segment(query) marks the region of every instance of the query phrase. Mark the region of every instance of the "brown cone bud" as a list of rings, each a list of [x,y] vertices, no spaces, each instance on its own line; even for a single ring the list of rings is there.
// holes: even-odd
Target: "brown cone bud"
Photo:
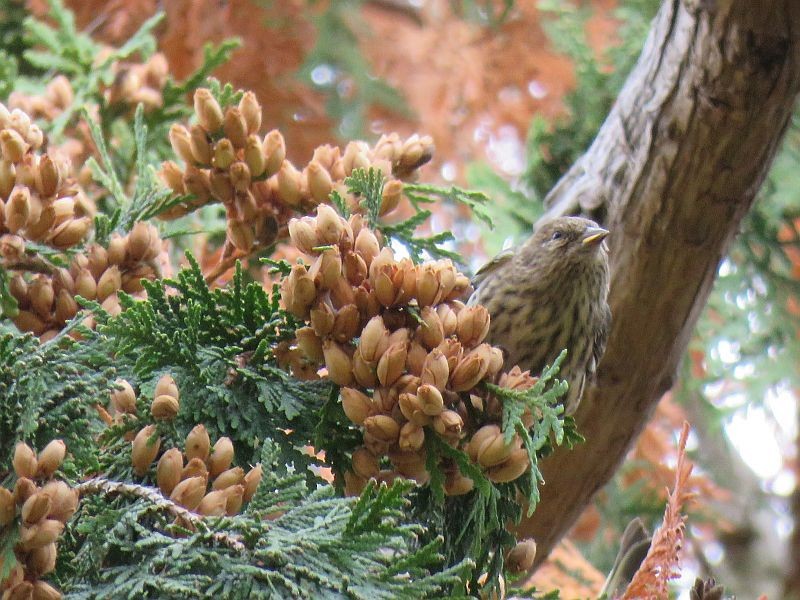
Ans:
[[[290,220],[288,227],[291,240],[294,245],[301,251],[307,254],[314,254],[314,248],[318,246],[323,245],[317,233],[317,229],[311,219],[306,218],[300,219],[295,218]]]
[[[335,340],[343,343],[352,340],[358,333],[360,322],[360,314],[357,308],[354,304],[350,304],[341,308],[336,315],[334,326],[332,331],[332,335]]]
[[[206,489],[206,480],[202,477],[196,476],[187,478],[177,484],[170,495],[170,499],[179,504],[192,511],[196,509],[205,495]]]
[[[87,268],[81,268],[75,279],[75,293],[88,300],[92,300],[96,298],[96,293],[97,285],[95,280]]]
[[[264,154],[266,161],[266,165],[265,170],[268,176],[272,176],[280,170],[286,156],[286,151],[284,138],[280,132],[276,130],[272,130],[266,136],[264,140],[263,147]]]
[[[429,306],[423,308],[420,313],[422,321],[417,330],[417,333],[421,341],[430,349],[436,348],[444,339],[444,330],[442,322],[436,310]]]
[[[58,439],[52,441],[46,445],[44,449],[39,453],[38,457],[37,478],[41,479],[48,478],[61,466],[66,454],[66,445],[62,440]]]
[[[250,470],[244,477],[244,496],[243,498],[245,502],[249,502],[255,494],[263,476],[263,469],[260,463],[259,463]]]
[[[251,183],[251,174],[248,165],[242,161],[237,161],[230,165],[229,172],[230,180],[234,188],[239,194],[243,194],[247,192]],[[252,215],[244,214],[244,218],[250,218]]]
[[[277,177],[278,194],[281,201],[286,204],[292,207],[298,207],[302,199],[301,192],[301,173],[294,167],[290,161],[284,160],[278,172]]]
[[[456,471],[447,475],[444,486],[445,492],[448,496],[453,496],[462,495],[470,492],[474,487],[474,481],[471,479],[463,475],[458,471]]]
[[[528,538],[517,543],[508,554],[505,561],[505,567],[510,573],[517,574],[527,573],[532,567],[536,556],[536,543],[532,538]]]
[[[50,319],[53,307],[54,291],[50,278],[43,275],[39,275],[33,279],[29,287],[29,295],[31,304],[35,312],[41,317],[46,320]]]
[[[15,450],[12,462],[14,470],[17,476],[32,479],[36,476],[38,465],[36,454],[28,445],[23,442],[18,442],[15,447]]]
[[[227,501],[227,492],[223,490],[216,490],[211,492],[210,492],[204,496],[197,507],[195,512],[204,516],[222,516],[225,514]]]
[[[367,484],[367,480],[351,471],[346,471],[344,474],[345,485],[344,487],[345,495],[349,497],[359,496],[363,491]]]
[[[37,485],[29,478],[25,477],[21,477],[16,480],[14,491],[14,498],[17,505],[21,505],[31,496],[37,491]]]
[[[91,219],[85,217],[83,218],[67,220],[55,229],[51,238],[51,243],[58,248],[68,248],[80,242],[86,235],[91,225]]]
[[[251,91],[246,91],[239,103],[238,108],[244,119],[248,133],[252,134],[259,131],[261,124],[262,112],[260,104],[257,99],[256,95]]]
[[[183,179],[184,174],[182,170],[176,162],[170,160],[162,163],[160,174],[161,178],[172,190],[175,194],[184,194],[186,191]]]
[[[321,203],[326,202],[333,188],[333,182],[330,174],[319,162],[312,160],[308,165],[306,169],[306,175],[309,191],[312,198],[316,203]]]
[[[191,147],[191,136],[188,130],[183,126],[176,123],[171,126],[169,132],[169,137],[170,143],[175,154],[179,157],[188,165],[194,164],[194,156]]]
[[[237,107],[228,107],[225,112],[223,122],[223,130],[226,136],[233,144],[237,149],[245,146],[248,134],[247,125],[241,112]]]
[[[385,442],[394,443],[397,441],[400,431],[400,425],[391,417],[384,415],[376,415],[365,418],[363,423],[366,432],[373,436],[377,439]]]
[[[237,484],[228,487],[221,491],[225,494],[226,499],[225,508],[225,514],[232,516],[237,514],[240,512],[244,499],[244,494],[245,486],[242,484]]]
[[[379,466],[377,458],[365,448],[361,447],[354,451],[352,457],[352,468],[356,475],[365,479],[369,479],[377,476],[379,471]]]
[[[354,423],[358,425],[362,425],[365,419],[373,413],[375,408],[371,399],[363,393],[356,389],[352,388],[343,387],[340,391],[343,409],[347,417]]]
[[[411,422],[421,426],[429,425],[431,421],[431,417],[424,412],[422,405],[418,398],[415,394],[404,392],[399,395],[398,406],[402,415]]]
[[[503,433],[498,428],[493,435],[487,434],[485,439],[476,440],[475,437],[485,428],[481,428],[475,435],[470,442],[470,447],[478,444],[476,455],[477,462],[484,467],[492,467],[505,462],[515,450],[520,449],[521,445],[521,441],[518,436],[514,436],[510,443],[506,444]]]
[[[295,331],[298,348],[305,357],[317,364],[324,361],[324,354],[322,348],[322,340],[315,332],[313,328],[309,327],[303,327]]]
[[[31,332],[36,335],[41,335],[45,330],[45,322],[37,315],[29,311],[21,310],[13,320],[14,324],[23,332]]]
[[[468,391],[475,387],[483,378],[488,370],[489,364],[485,357],[480,354],[470,353],[459,361],[452,373],[450,379],[451,388],[455,391]]]
[[[133,262],[140,262],[149,252],[151,244],[151,236],[155,234],[154,228],[144,221],[139,221],[133,227],[128,235],[127,242],[127,257]]]
[[[45,546],[55,542],[64,529],[64,524],[59,521],[52,519],[44,519],[31,526],[25,526],[20,529],[20,534],[19,543],[21,548],[28,551]]]
[[[0,531],[14,520],[16,513],[16,507],[13,493],[5,488],[0,487]]]
[[[207,481],[208,479],[208,469],[205,462],[196,457],[189,460],[185,467],[183,469],[181,475],[181,479],[185,479],[193,477],[200,477]]]
[[[76,315],[79,308],[71,293],[65,289],[61,289],[58,293],[55,304],[55,317],[56,321],[63,323],[71,319]]]
[[[425,360],[420,377],[422,383],[431,385],[442,391],[445,389],[449,378],[449,368],[447,359],[440,349],[436,348],[430,352]]]
[[[490,317],[487,309],[480,305],[464,307],[457,315],[457,328],[456,333],[461,343],[466,347],[472,347],[481,343],[485,338],[488,333],[490,324]]]
[[[515,480],[526,472],[530,464],[528,453],[524,448],[518,448],[512,452],[506,461],[487,470],[486,474],[489,479],[496,483],[505,483]]]
[[[362,331],[359,343],[359,348],[362,358],[367,361],[374,362],[379,360],[389,347],[389,333],[381,316],[376,316],[369,320],[367,324]]]
[[[328,376],[332,381],[338,385],[345,386],[350,385],[353,379],[353,365],[352,360],[348,354],[339,343],[326,339],[323,343],[323,351],[326,367],[328,371]]]
[[[105,299],[120,290],[122,285],[120,269],[114,265],[104,271],[97,283],[96,294],[97,299],[101,301]]]
[[[78,491],[69,487],[64,481],[50,481],[42,488],[41,492],[51,498],[51,507],[47,517],[53,519],[66,523],[74,514],[78,508],[79,496]]]
[[[166,395],[179,399],[179,389],[173,377],[168,373],[161,376],[157,382],[154,391],[154,396]]]
[[[353,374],[356,381],[362,386],[366,388],[374,387],[378,382],[376,367],[376,363],[366,361],[362,356],[360,350],[356,350],[353,357]]]
[[[205,129],[200,125],[196,124],[191,126],[190,130],[190,150],[195,163],[204,166],[210,166],[212,157],[212,149],[209,138]]]
[[[36,190],[43,196],[46,197],[53,195],[60,185],[60,177],[57,166],[48,155],[43,155],[39,160],[36,170],[35,179]]]
[[[26,573],[34,578],[40,577],[54,570],[56,563],[57,551],[55,542],[32,550],[28,555],[26,561]]]
[[[209,435],[204,425],[201,424],[194,427],[187,436],[185,444],[185,452],[187,460],[191,460],[195,458],[205,461],[209,457],[210,443]]]
[[[441,436],[449,438],[456,438],[460,437],[463,425],[463,420],[459,414],[452,410],[445,410],[440,414],[433,418],[433,426],[435,431]]]
[[[400,180],[392,179],[384,184],[381,200],[380,211],[380,215],[383,216],[394,210],[399,204],[402,198],[403,184]]]
[[[183,457],[181,451],[177,448],[171,448],[162,455],[158,462],[156,476],[158,486],[162,493],[168,496],[172,492],[176,485],[180,482],[183,468]]]
[[[227,236],[234,247],[243,252],[249,252],[255,243],[255,234],[252,227],[248,224],[237,220],[230,220],[228,223]]]
[[[398,444],[401,450],[410,451],[415,451],[420,449],[424,445],[425,433],[423,428],[415,423],[409,422],[403,425],[400,431]]]
[[[27,187],[16,187],[12,191],[10,196],[4,207],[4,220],[6,229],[14,233],[24,228],[29,219],[31,208],[31,202],[30,193]]]
[[[7,160],[0,158],[0,200],[7,199],[12,190],[16,181],[16,169],[13,163]],[[0,223],[4,216],[5,215],[0,215]]]
[[[356,252],[360,255],[365,262],[368,268],[369,268],[374,259],[380,254],[380,246],[374,233],[366,228],[361,229],[356,237],[354,248]]]
[[[391,344],[380,358],[377,365],[377,375],[379,380],[383,386],[390,386],[403,374],[405,366],[407,354],[407,344],[403,342]]]
[[[28,526],[33,525],[46,517],[50,510],[52,503],[49,496],[40,492],[36,492],[27,499],[22,506],[21,513],[23,522]]]
[[[2,600],[32,600],[33,588],[34,587],[32,583],[28,581],[21,581],[8,589]]]
[[[501,436],[501,430],[498,425],[490,424],[481,427],[473,434],[468,444],[466,449],[470,459],[474,462],[478,462],[478,455],[480,450],[483,445]]]
[[[214,479],[212,486],[213,490],[219,490],[242,483],[244,479],[244,470],[240,467],[236,467],[225,470]]]
[[[148,425],[139,431],[136,435],[132,443],[132,450],[131,459],[134,471],[137,475],[142,476],[146,474],[159,451],[161,442],[161,438],[157,436],[152,444],[147,441],[152,437],[156,430],[155,425]]]
[[[264,173],[266,166],[266,159],[264,155],[261,140],[255,135],[250,135],[247,139],[244,152],[244,159],[249,169],[250,173],[253,178],[258,178]]]
[[[429,264],[419,265],[417,270],[416,289],[418,302],[420,307],[430,306],[438,303],[441,297],[441,291],[436,271],[434,265]]]
[[[212,478],[216,477],[224,471],[229,469],[234,456],[234,449],[232,441],[227,437],[221,437],[216,442],[208,459],[209,472]]]
[[[151,404],[151,414],[155,420],[171,420],[179,413],[179,402],[175,397],[164,395],[156,397]]]
[[[33,584],[33,600],[61,600],[63,596],[60,591],[59,591],[47,582],[39,580]]]
[[[12,129],[3,129],[0,133],[0,156],[5,160],[12,163],[19,163],[22,159],[29,146],[18,132]]]
[[[417,396],[422,409],[425,414],[432,416],[440,415],[444,409],[444,401],[441,392],[435,386],[428,384],[422,384],[417,391]]]
[[[318,237],[323,244],[335,245],[339,243],[344,230],[344,225],[336,212],[331,206],[325,204],[321,204],[317,207],[316,228],[316,232]]]
[[[112,406],[117,413],[136,414],[136,396],[134,391],[130,384],[125,379],[117,379],[115,382],[115,388],[111,393],[111,402]]]
[[[204,88],[198,88],[194,94],[194,110],[197,116],[199,122],[208,132],[213,133],[220,129],[223,123],[223,114],[219,104],[208,89]]]

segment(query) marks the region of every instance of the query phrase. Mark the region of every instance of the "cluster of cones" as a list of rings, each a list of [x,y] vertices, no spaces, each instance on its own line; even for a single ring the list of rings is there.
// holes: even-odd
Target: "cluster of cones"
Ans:
[[[234,446],[229,437],[220,437],[213,445],[204,424],[197,425],[187,435],[183,451],[178,448],[171,448],[159,455],[162,441],[156,426],[151,424],[132,434],[131,461],[135,475],[146,477],[157,457],[155,480],[161,492],[177,504],[202,516],[233,515],[239,513],[244,503],[251,501],[262,478],[262,466],[258,464],[246,472],[240,467],[233,466]],[[180,407],[180,393],[171,375],[164,375],[157,381],[150,407],[151,416],[157,421],[170,421],[178,414]],[[100,408],[102,417],[109,425],[137,414],[136,393],[127,381],[117,380],[117,388],[111,395],[111,412]]]
[[[242,252],[248,252],[256,245],[264,246],[275,240],[295,212],[307,212],[320,203],[327,202],[332,191],[338,191],[354,211],[359,210],[357,199],[348,192],[342,181],[356,169],[377,168],[388,178],[387,201],[381,212],[388,212],[398,205],[402,183],[397,178],[410,177],[418,167],[430,160],[433,147],[431,138],[414,136],[402,141],[396,134],[383,136],[373,148],[363,142],[352,142],[343,149],[327,145],[318,147],[307,165],[300,170],[287,158],[284,138],[277,129],[260,136],[262,109],[253,92],[245,92],[237,105],[223,109],[208,89],[198,89],[193,97],[197,123],[188,127],[177,124],[170,129],[170,140],[174,150],[185,166],[169,160],[162,167],[162,177],[176,194],[191,194],[191,199],[176,205],[161,216],[168,219],[176,218],[211,202],[221,202],[226,208],[228,241],[232,247]]]
[[[67,321],[76,315],[79,307],[75,299],[76,295],[100,302],[103,308],[114,316],[121,312],[118,291],[135,294],[143,292],[141,279],[155,279],[160,273],[158,258],[162,251],[162,243],[156,227],[139,221],[127,235],[113,234],[107,248],[97,244],[90,245],[85,252],[76,254],[72,257],[69,268],[51,268],[48,272],[30,276],[19,272],[9,279],[9,290],[17,301],[18,309],[13,322],[23,331],[32,332],[46,341],[57,335]],[[94,319],[88,316],[85,325],[93,327]]]
[[[53,479],[54,474],[64,460],[67,448],[62,440],[53,440],[38,455],[26,444],[20,441],[16,446],[12,462],[16,480],[13,491],[0,487],[0,534],[5,528],[18,527],[18,540],[14,548],[13,565],[4,565],[0,556],[0,573],[7,573],[6,578],[0,581],[0,591],[3,599],[15,599],[32,598],[36,600],[53,600],[63,597],[59,591],[41,578],[55,569],[57,554],[57,540],[67,522],[78,509],[78,492],[63,481]]]
[[[408,259],[396,259],[391,248],[382,246],[379,238],[356,213],[346,221],[328,205],[318,205],[316,216],[293,220],[288,224],[293,245],[310,256],[309,265],[297,263],[281,284],[282,301],[289,311],[308,325],[297,330],[295,345],[277,348],[277,358],[300,377],[315,377],[323,364],[328,378],[340,385],[343,410],[353,423],[363,428],[364,446],[353,453],[352,471],[344,474],[348,492],[358,493],[370,478],[386,480],[401,476],[423,483],[428,480],[426,437],[435,436],[451,446],[463,449],[493,482],[511,482],[529,469],[529,457],[516,434],[507,444],[499,425],[503,414],[499,399],[482,390],[481,382],[496,382],[505,388],[524,389],[533,385],[536,380],[517,368],[504,374],[502,350],[484,342],[491,319],[483,306],[466,306],[459,300],[469,292],[469,280],[447,259],[416,265]],[[440,465],[446,474],[445,491],[452,495],[467,493],[475,484],[452,463]]]

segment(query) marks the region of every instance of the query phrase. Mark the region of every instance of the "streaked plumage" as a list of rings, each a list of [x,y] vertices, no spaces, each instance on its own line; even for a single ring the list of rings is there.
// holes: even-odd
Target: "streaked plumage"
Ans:
[[[473,282],[475,290],[468,303],[485,305],[491,316],[491,325],[488,341],[507,350],[506,368],[516,365],[537,375],[566,348],[569,354],[561,367],[559,377],[568,381],[570,388],[564,403],[568,414],[576,409],[581,398],[587,377],[592,377],[605,348],[611,318],[607,300],[609,286],[608,257],[603,239],[608,232],[592,221],[578,217],[561,217],[541,224],[534,233],[519,249],[502,253],[479,271]]]

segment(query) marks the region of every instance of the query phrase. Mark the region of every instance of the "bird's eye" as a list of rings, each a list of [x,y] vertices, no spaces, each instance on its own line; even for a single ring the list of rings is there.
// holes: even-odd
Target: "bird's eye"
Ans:
[[[564,238],[564,233],[560,231],[555,231],[550,239],[554,241],[560,239]]]

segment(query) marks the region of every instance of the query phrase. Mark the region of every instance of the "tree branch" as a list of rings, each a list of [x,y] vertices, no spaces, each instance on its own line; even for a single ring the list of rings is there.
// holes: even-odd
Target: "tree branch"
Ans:
[[[548,215],[587,212],[608,224],[612,274],[610,302],[614,319],[607,350],[599,368],[597,384],[587,393],[576,416],[579,429],[588,440],[571,451],[559,451],[542,463],[545,480],[541,502],[531,519],[523,520],[518,533],[536,538],[538,565],[574,522],[593,496],[613,475],[631,445],[649,419],[660,396],[669,389],[697,319],[709,295],[718,267],[763,181],[790,118],[800,84],[800,4],[791,0],[666,0],[655,20],[642,53],[591,148],[565,175],[547,197]]]

